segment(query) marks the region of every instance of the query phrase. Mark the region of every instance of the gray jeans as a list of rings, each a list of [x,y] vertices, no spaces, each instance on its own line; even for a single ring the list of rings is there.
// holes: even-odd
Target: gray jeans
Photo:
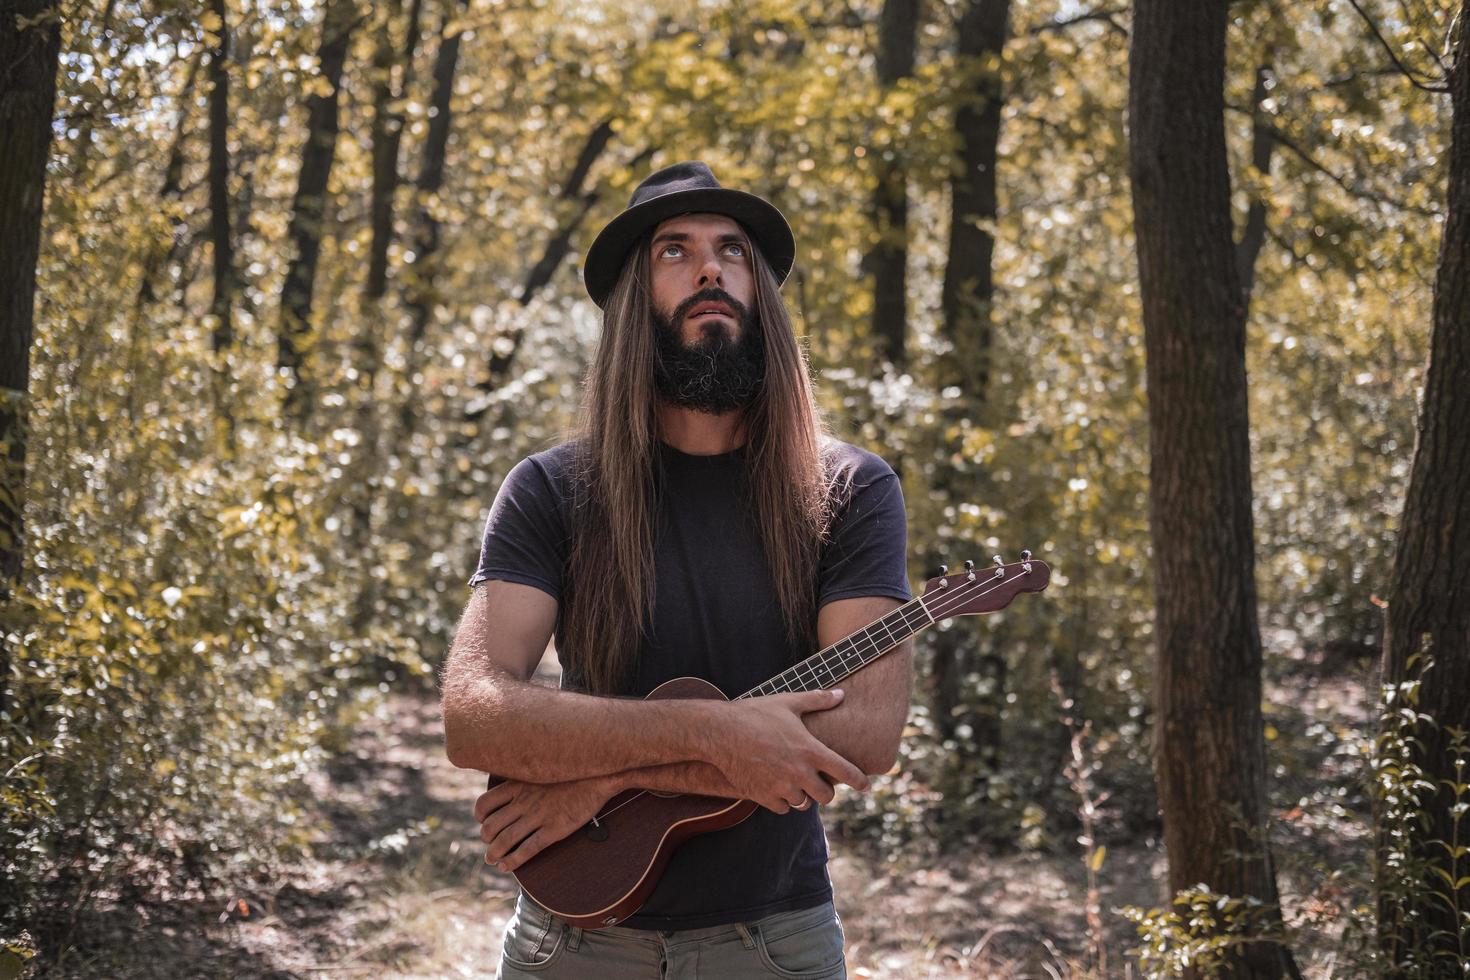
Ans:
[[[569,926],[521,894],[505,933],[497,980],[521,978],[636,980],[729,980],[776,977],[791,980],[846,980],[841,923],[831,902],[808,909],[779,913],[753,921],[705,928],[668,931],[613,927],[589,931]]]

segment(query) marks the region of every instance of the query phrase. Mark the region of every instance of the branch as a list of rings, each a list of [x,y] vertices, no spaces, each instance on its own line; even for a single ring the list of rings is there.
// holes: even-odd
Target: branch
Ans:
[[[1368,26],[1373,35],[1379,42],[1400,73],[1416,87],[1428,92],[1445,93],[1449,91],[1448,85],[1443,83],[1437,84],[1422,82],[1399,58],[1397,54],[1375,23],[1363,9],[1357,0],[1347,0]]]
[[[1114,17],[1127,12],[1127,7],[1117,7],[1115,8],[1102,8],[1086,12],[1070,17],[1047,21],[1028,28],[1025,33],[1035,36],[1047,31],[1064,29],[1083,22],[1101,21],[1125,38],[1129,37],[1128,30],[1115,20]]]
[[[1377,204],[1392,207],[1402,211],[1431,218],[1438,218],[1442,215],[1438,210],[1412,205],[1377,192],[1353,186],[1345,179],[1314,158],[1303,148],[1273,123],[1258,122],[1255,124],[1263,126],[1275,142],[1279,144],[1312,168],[1325,176],[1351,196]],[[1252,115],[1250,110],[1228,103],[1226,108],[1234,112]]]

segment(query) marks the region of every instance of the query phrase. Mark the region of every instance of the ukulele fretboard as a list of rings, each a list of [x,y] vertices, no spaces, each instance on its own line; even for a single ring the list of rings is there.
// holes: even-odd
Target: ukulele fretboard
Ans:
[[[936,622],[923,605],[920,597],[916,597],[863,628],[840,640],[740,696],[744,698],[791,692],[811,691],[828,688],[877,659],[911,636]]]

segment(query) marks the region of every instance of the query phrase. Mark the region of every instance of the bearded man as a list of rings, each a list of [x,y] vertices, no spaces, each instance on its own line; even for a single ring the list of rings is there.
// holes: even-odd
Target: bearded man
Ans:
[[[468,600],[442,679],[447,752],[454,764],[505,778],[474,804],[488,863],[508,872],[588,823],[614,794],[632,788],[756,801],[761,808],[735,827],[693,838],[677,848],[646,904],[616,927],[583,930],[562,921],[522,893],[504,937],[499,977],[845,977],[843,935],[826,869],[827,847],[817,805],[832,802],[837,782],[861,790],[893,764],[907,709],[911,663],[909,642],[844,681],[842,690],[779,694],[737,700],[636,701],[671,677],[700,676],[734,698],[908,601],[905,512],[898,478],[880,457],[831,437],[816,405],[805,359],[779,290],[794,261],[794,238],[781,212],[757,196],[720,186],[705,164],[691,161],[657,171],[635,189],[628,207],[598,234],[583,266],[587,290],[604,313],[604,333],[587,376],[578,426],[566,442],[517,463],[492,503]],[[559,691],[529,681],[553,634],[563,673]]]

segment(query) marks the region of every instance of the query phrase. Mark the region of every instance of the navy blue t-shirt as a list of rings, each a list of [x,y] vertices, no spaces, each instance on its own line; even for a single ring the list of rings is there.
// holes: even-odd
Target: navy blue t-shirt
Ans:
[[[623,695],[642,697],[668,679],[692,675],[712,682],[731,698],[741,695],[816,651],[793,648],[787,638],[779,602],[765,564],[763,544],[748,503],[745,447],[717,455],[690,455],[660,442],[655,547],[655,599],[650,632]],[[620,925],[654,929],[702,928],[815,906],[831,899],[826,840],[816,806],[778,816],[763,808],[734,828],[694,837],[676,849],[656,889],[638,913]],[[570,552],[573,444],[566,443],[523,459],[508,474],[493,503],[484,531],[478,567],[468,585],[499,579],[536,587],[559,599],[564,567]],[[835,599],[885,595],[905,602],[912,597],[906,573],[906,517],[900,482],[889,465],[872,452],[838,442],[839,460],[854,470],[846,503],[837,514],[820,558],[817,609]],[[578,688],[576,679],[563,674],[563,687]],[[559,615],[556,640],[563,639]]]

